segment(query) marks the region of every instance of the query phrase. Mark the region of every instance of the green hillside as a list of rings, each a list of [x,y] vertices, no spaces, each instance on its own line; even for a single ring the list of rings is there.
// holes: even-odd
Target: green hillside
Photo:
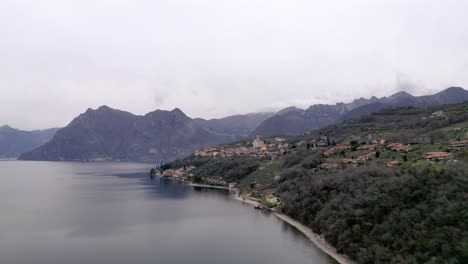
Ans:
[[[251,142],[241,142],[224,146],[168,164],[165,168],[177,169],[186,166],[195,166],[190,175],[194,181],[210,183],[209,179],[216,179],[217,184],[235,183],[244,195],[264,202],[275,210],[280,210],[311,228],[322,236],[339,251],[362,263],[468,263],[468,148],[463,142],[468,139],[468,103],[431,108],[417,108],[411,107],[383,110],[377,113],[331,126],[300,136],[286,138],[284,142],[278,139],[264,139],[262,148],[253,148]],[[266,202],[265,197],[272,194],[280,198],[282,203],[274,205]]]

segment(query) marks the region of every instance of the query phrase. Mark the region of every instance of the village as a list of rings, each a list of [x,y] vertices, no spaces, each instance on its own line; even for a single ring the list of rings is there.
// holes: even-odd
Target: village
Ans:
[[[278,157],[284,155],[289,147],[289,143],[285,143],[286,139],[281,137],[276,137],[272,139],[267,141],[260,138],[258,135],[251,143],[249,142],[235,144],[234,146],[230,145],[203,149],[195,152],[194,155],[197,157],[221,157],[244,156],[261,157],[265,157],[269,156],[273,158]]]
[[[193,155],[196,158],[210,158],[215,160],[230,157],[251,157],[276,162],[287,154],[303,150],[319,149],[322,153],[321,163],[310,173],[339,169],[343,169],[348,166],[361,166],[377,160],[388,168],[399,166],[408,161],[441,162],[453,161],[455,151],[468,147],[468,140],[446,142],[444,151],[423,151],[420,144],[405,144],[398,142],[390,142],[386,138],[369,136],[366,141],[353,140],[345,144],[337,145],[334,138],[322,135],[315,138],[299,141],[292,141],[282,137],[278,137],[263,139],[258,135],[253,141],[245,141],[234,144],[213,147],[195,151]],[[206,177],[196,178],[194,171],[196,166],[183,166],[179,168],[172,168],[156,171],[155,176],[187,183],[194,183],[225,188],[233,190],[239,190],[238,182],[229,182],[222,177]],[[281,200],[272,193],[262,195],[259,191],[261,184],[255,182],[251,182],[247,192],[243,194],[243,199],[248,199],[263,204],[269,208],[281,206]],[[280,172],[269,177],[274,181],[280,180]]]

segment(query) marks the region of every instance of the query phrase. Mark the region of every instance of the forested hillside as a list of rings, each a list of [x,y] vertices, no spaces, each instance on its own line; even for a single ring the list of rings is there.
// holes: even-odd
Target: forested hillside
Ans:
[[[311,132],[306,135],[286,138],[284,142],[279,139],[264,139],[261,149],[255,149],[250,142],[239,142],[219,147],[164,166],[164,170],[194,166],[189,175],[194,181],[220,185],[234,183],[247,198],[256,199],[275,210],[281,211],[310,227],[343,253],[360,263],[468,263],[468,103],[455,105],[426,108],[416,108],[412,107],[385,109],[377,113]],[[271,204],[270,196],[278,197],[282,203]],[[237,149],[248,149],[244,153]]]

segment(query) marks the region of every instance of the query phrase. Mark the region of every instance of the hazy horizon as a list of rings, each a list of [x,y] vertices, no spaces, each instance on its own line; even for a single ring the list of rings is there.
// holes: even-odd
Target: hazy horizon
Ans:
[[[288,1],[246,0],[234,1],[220,0],[182,1],[136,1],[46,0],[42,1],[6,0],[1,12],[0,75],[0,123],[24,130],[62,127],[88,108],[96,108],[103,105],[141,115],[158,109],[169,110],[179,108],[192,118],[218,118],[231,115],[278,110],[292,105],[303,108],[319,103],[351,102],[355,97],[388,96],[398,91],[405,91],[417,96],[435,93],[452,86],[468,88],[468,25],[466,14],[468,2],[456,1],[415,0],[410,2],[402,0],[379,2],[369,0],[335,1]]]

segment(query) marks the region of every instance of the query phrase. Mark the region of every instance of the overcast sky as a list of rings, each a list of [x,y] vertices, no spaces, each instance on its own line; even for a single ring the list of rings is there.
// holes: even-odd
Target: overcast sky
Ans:
[[[357,97],[384,96],[402,90],[418,95],[433,93],[450,86],[468,87],[468,1],[460,0],[344,0],[340,1],[248,0],[147,0],[2,0],[0,10],[0,123],[24,129],[64,126],[74,117],[88,109],[104,105],[142,115],[156,109],[170,109],[178,107],[191,117],[214,118],[231,114],[276,109],[293,105],[303,107],[317,103],[348,102]]]

